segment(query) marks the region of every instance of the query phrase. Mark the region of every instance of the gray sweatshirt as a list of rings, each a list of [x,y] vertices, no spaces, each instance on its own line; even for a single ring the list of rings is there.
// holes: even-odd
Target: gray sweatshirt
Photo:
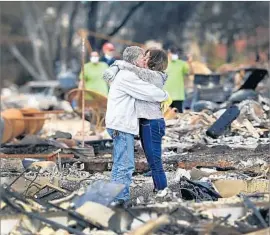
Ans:
[[[115,77],[119,70],[126,70],[130,71],[134,73],[141,79],[144,81],[154,85],[157,87],[162,89],[164,85],[167,78],[166,74],[161,72],[155,71],[148,69],[140,68],[127,62],[120,60],[118,60],[114,62],[114,63],[104,74],[104,79],[109,83]],[[160,102],[150,102],[142,100],[136,100],[135,103],[136,112],[137,118],[154,119],[158,119],[163,118],[163,114],[161,109]]]
[[[114,78],[110,79],[110,88],[108,96],[106,116],[105,119],[106,127],[112,129],[136,135],[139,133],[139,120],[136,113],[135,103],[139,100],[142,100],[155,103],[164,101],[168,99],[168,93],[159,88],[152,84],[146,82],[142,80],[134,73],[127,70],[120,70]],[[104,78],[106,81],[108,73],[112,73],[112,71],[108,68],[104,75]]]

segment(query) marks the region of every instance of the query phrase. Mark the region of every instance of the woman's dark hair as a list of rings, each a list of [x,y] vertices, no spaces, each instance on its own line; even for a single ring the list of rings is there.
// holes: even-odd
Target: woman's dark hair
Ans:
[[[167,53],[163,50],[161,49],[151,48],[146,51],[145,54],[146,56],[149,52],[149,58],[148,65],[149,69],[157,71],[163,71],[167,69],[168,63],[168,57]]]

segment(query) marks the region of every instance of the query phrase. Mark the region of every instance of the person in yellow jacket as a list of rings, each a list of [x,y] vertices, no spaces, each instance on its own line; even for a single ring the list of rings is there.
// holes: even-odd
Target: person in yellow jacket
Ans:
[[[91,54],[90,61],[84,65],[84,70],[85,88],[93,91],[103,95],[107,97],[108,93],[108,87],[107,83],[103,80],[103,75],[104,71],[108,68],[108,65],[104,62],[100,62],[99,60],[99,56],[98,52],[94,51]],[[82,86],[82,81],[80,81],[79,88],[83,87]],[[80,74],[80,79],[82,79],[82,71]]]
[[[176,107],[181,114],[183,111],[183,103],[185,99],[185,92],[184,81],[185,77],[189,74],[193,74],[192,59],[191,55],[188,55],[188,57],[187,62],[184,61],[179,59],[178,52],[176,48],[173,48],[169,50],[168,57],[169,61],[167,70],[165,72],[167,73],[168,77],[166,82],[164,88],[169,94],[173,102],[172,102],[171,106],[172,108]]]

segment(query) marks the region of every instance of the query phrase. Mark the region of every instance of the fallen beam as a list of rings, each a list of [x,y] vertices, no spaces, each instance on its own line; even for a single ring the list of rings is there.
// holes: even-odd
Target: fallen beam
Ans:
[[[47,120],[51,118],[37,117],[24,117],[22,118],[11,118],[8,120]]]
[[[211,137],[212,138],[216,139],[217,138],[225,132],[225,131],[238,116],[239,116],[240,112],[239,108],[237,106],[233,105],[232,106],[228,108],[212,126],[206,131],[206,135]]]
[[[54,157],[49,155],[51,154],[0,154],[0,158],[18,158],[22,159],[27,158],[50,158]],[[73,158],[74,156],[74,154],[60,154],[58,155],[59,154],[55,155],[58,156],[61,158]]]
[[[192,169],[193,167],[200,166],[214,166],[223,168],[224,167],[230,167],[234,166],[235,163],[233,162],[225,161],[209,162],[191,161],[193,162],[179,162],[178,165],[179,168],[188,169]]]
[[[267,229],[264,229],[253,232],[245,234],[246,235],[269,235],[270,233],[270,228],[265,228]]]
[[[63,110],[59,110],[43,111],[34,111],[20,110],[24,115],[41,114],[61,114],[66,112]]]

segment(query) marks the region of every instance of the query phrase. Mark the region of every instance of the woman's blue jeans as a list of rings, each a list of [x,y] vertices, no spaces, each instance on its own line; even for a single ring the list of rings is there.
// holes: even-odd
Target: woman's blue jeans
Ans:
[[[167,179],[163,168],[162,161],[162,138],[165,134],[165,123],[164,119],[156,119],[150,120],[144,119],[140,119],[140,136],[143,148],[150,168],[152,172],[152,176],[154,184],[155,189],[162,190],[167,187]]]

